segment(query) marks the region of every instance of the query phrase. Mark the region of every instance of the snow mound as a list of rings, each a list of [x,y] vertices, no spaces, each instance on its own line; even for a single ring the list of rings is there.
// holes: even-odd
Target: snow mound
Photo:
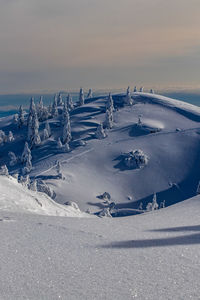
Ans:
[[[27,189],[18,183],[16,179],[12,177],[0,176],[0,188],[1,192],[0,197],[0,211],[20,212],[33,213],[43,215],[57,216],[70,217],[81,217],[85,215],[84,213],[81,213],[79,209],[77,209],[73,206],[64,206],[59,204],[55,202],[45,194],[38,192],[31,191]]]

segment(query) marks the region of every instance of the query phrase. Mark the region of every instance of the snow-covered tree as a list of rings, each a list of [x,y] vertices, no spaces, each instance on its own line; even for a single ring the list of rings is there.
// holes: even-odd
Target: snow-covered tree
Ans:
[[[37,191],[37,180],[35,179],[33,179],[30,184],[30,190],[35,191]]]
[[[23,107],[24,106],[20,105],[18,114],[17,123],[19,128],[21,128],[24,124],[25,121],[24,118],[25,111],[24,113]]]
[[[65,125],[64,123],[63,130],[63,135],[62,139],[64,144],[67,143],[69,143],[71,140],[72,139],[71,130],[70,117],[68,112],[66,115]]]
[[[30,117],[33,117],[34,114],[36,114],[36,107],[34,102],[34,98],[32,97],[30,101],[30,104],[28,118],[27,123],[29,127],[30,121]]]
[[[35,99],[31,98],[31,102],[29,111],[28,124],[28,134],[27,138],[29,142],[30,140],[31,146],[38,145],[40,144],[41,140],[39,134],[39,125],[36,108],[35,105],[34,100]]]
[[[104,124],[107,129],[111,129],[113,126],[113,117],[112,113],[108,108],[106,111],[106,118]]]
[[[91,99],[93,96],[93,94],[92,89],[89,89],[87,97],[87,99]]]
[[[96,133],[95,135],[97,139],[104,139],[106,136],[105,130],[103,129],[103,125],[104,124],[100,123],[97,128]]]
[[[64,103],[62,114],[62,124],[64,125],[65,124],[68,117],[69,117],[69,114],[67,102],[66,100]]]
[[[48,107],[48,113],[51,118],[53,115],[53,108],[51,102]]]
[[[200,181],[199,181],[196,192],[196,194],[200,194]]]
[[[6,165],[2,165],[0,168],[0,175],[6,176],[10,176],[9,175],[8,169]]]
[[[18,160],[17,159],[16,155],[15,154],[15,153],[10,151],[8,154],[8,155],[10,159],[9,165],[12,166],[16,165]]]
[[[43,102],[43,98],[41,95],[39,102],[37,106],[37,111],[38,119],[39,121],[43,121],[43,113],[44,107]]]
[[[69,152],[70,150],[69,142],[68,144],[67,142],[63,145],[63,149],[65,152]]]
[[[165,200],[163,200],[160,204],[160,208],[163,209],[161,208],[165,208]]]
[[[154,193],[152,203],[152,210],[157,210],[159,206],[158,205],[157,201],[157,197],[156,193]]]
[[[159,207],[158,203],[157,202],[157,197],[155,192],[153,196],[152,202],[149,202],[146,207],[146,210],[149,211],[153,211],[158,209]]]
[[[85,101],[84,97],[84,93],[83,88],[80,88],[79,97],[79,104],[80,106],[84,105]]]
[[[60,161],[57,161],[56,164],[56,170],[58,178],[62,179],[63,175],[62,174],[61,165]]]
[[[31,161],[32,158],[31,153],[31,149],[30,151],[29,146],[27,142],[25,142],[24,148],[23,152],[21,156],[21,161],[23,164],[27,164],[25,163],[29,160]]]
[[[12,131],[9,131],[8,137],[7,138],[8,142],[13,142],[14,141],[14,137]]]
[[[139,115],[138,118],[138,120],[137,125],[141,126],[142,124],[141,117],[143,116]]]
[[[144,88],[142,86],[140,89],[140,92],[143,92],[144,90]]]
[[[110,93],[109,94],[106,105],[106,109],[110,111],[111,113],[112,115],[114,111],[114,106],[112,97]]]
[[[7,138],[5,132],[2,130],[0,130],[0,144],[2,144],[6,142],[7,140]]]
[[[137,87],[135,85],[134,89],[134,93],[138,92],[137,91]]]
[[[57,105],[58,107],[57,100],[57,95],[54,96],[54,101],[52,107],[52,116],[54,117],[58,116],[58,109]]]
[[[63,146],[60,138],[58,138],[57,144],[57,148],[60,149],[62,149]]]
[[[104,209],[99,213],[99,217],[110,217],[111,219],[112,216],[110,212],[110,210],[107,206],[106,208],[102,208]]]
[[[42,142],[41,141],[39,133],[39,123],[37,118],[37,114],[35,114],[34,116],[33,114],[32,123],[32,132],[31,139],[30,139],[32,147],[33,146],[38,145]]]
[[[25,187],[29,189],[30,187],[30,179],[29,175],[25,173],[24,176],[22,174],[19,179],[19,183],[23,185]]]
[[[38,180],[37,183],[37,191],[40,192],[47,194],[47,195],[53,199],[54,199],[56,195],[54,191],[43,181],[42,180]]]
[[[143,210],[143,203],[141,201],[138,208],[139,210]]]
[[[128,105],[132,105],[133,104],[133,100],[132,100],[130,91],[130,87],[128,87],[127,90],[125,100],[125,104]]]
[[[60,106],[64,105],[63,104],[62,96],[61,93],[59,93],[57,101],[57,105]]]
[[[43,140],[47,140],[49,137],[49,136],[48,132],[46,128],[44,128],[43,131]]]
[[[51,136],[51,132],[50,125],[48,121],[46,121],[45,126],[46,131],[47,130],[49,138]]]
[[[13,116],[13,120],[14,124],[18,124],[18,114],[16,114]]]
[[[74,109],[74,106],[72,98],[70,94],[68,94],[66,101],[67,101],[67,105],[68,111],[70,111]]]

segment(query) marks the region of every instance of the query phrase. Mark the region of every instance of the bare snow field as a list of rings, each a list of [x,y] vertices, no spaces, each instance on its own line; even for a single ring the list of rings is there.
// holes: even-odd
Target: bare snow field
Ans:
[[[22,107],[18,116],[11,116],[0,119],[0,209],[0,300],[43,299],[89,299],[122,299],[157,300],[200,299],[200,286],[199,282],[200,266],[200,194],[200,155],[200,108],[186,103],[150,93],[139,92],[98,97],[91,97],[84,99],[83,90],[80,94],[79,104],[69,109],[70,103],[63,105],[61,95],[54,99],[54,104],[47,109],[41,102],[36,107],[33,100],[28,114],[24,114]]]

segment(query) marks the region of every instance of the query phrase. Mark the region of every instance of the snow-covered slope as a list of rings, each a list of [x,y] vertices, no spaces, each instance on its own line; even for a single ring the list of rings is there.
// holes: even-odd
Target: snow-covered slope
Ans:
[[[107,137],[102,140],[95,139],[95,132],[99,123],[105,121],[105,112],[106,96],[87,100],[85,105],[74,109],[70,114],[73,140],[71,144],[71,152],[66,153],[57,149],[57,139],[62,136],[61,115],[49,120],[53,136],[32,151],[33,161],[33,169],[30,174],[32,178],[43,179],[56,193],[56,201],[63,204],[67,201],[77,202],[82,211],[88,209],[95,211],[100,210],[104,205],[98,196],[105,192],[109,192],[118,209],[136,209],[142,201],[144,208],[152,198],[154,193],[157,193],[158,202],[165,200],[167,206],[189,198],[195,195],[200,176],[199,168],[200,162],[199,154],[200,144],[200,108],[183,102],[152,94],[140,93],[133,93],[132,97],[134,101],[134,106],[123,106],[125,94],[113,95],[116,109],[114,113],[114,128],[107,131]],[[9,165],[8,151],[14,151],[17,155],[21,155],[27,133],[26,126],[19,130],[12,122],[12,118],[5,118],[0,121],[0,126],[6,133],[10,130],[14,131],[15,141],[4,145],[0,149],[0,163]],[[122,154],[126,153],[140,148],[149,159],[148,165],[141,169],[126,169],[121,162]],[[56,159],[61,162],[65,180],[56,179],[55,163]],[[14,167],[9,167],[9,171],[13,173],[20,170],[21,164]],[[85,147],[79,144],[80,139],[86,142]],[[44,123],[40,123],[40,134],[44,127]],[[139,116],[141,120],[141,126],[137,125]]]
[[[14,212],[27,213],[33,213],[43,215],[57,216],[76,217],[86,216],[87,215],[80,212],[80,211],[70,206],[66,206],[58,204],[46,195],[47,194],[31,191],[19,184],[16,179],[12,177],[0,176],[0,211]]]
[[[199,196],[194,198],[155,212],[124,218],[62,218],[31,215],[12,214],[8,212],[0,212],[0,262],[1,267],[0,282],[1,299],[7,300],[36,299],[43,299],[47,300],[64,299],[110,300],[114,299],[165,300],[178,300],[199,299],[200,248],[200,229],[199,222],[200,200]]]

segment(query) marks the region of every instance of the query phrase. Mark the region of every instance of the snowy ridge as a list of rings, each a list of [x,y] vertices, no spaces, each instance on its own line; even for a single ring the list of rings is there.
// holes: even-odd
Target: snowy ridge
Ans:
[[[40,215],[58,216],[73,217],[79,217],[86,216],[86,214],[81,213],[80,210],[75,209],[70,206],[66,206],[58,204],[46,195],[42,193],[31,191],[19,184],[15,178],[3,176],[0,176],[0,188],[1,192],[0,197],[0,211],[18,212],[39,214]]]

